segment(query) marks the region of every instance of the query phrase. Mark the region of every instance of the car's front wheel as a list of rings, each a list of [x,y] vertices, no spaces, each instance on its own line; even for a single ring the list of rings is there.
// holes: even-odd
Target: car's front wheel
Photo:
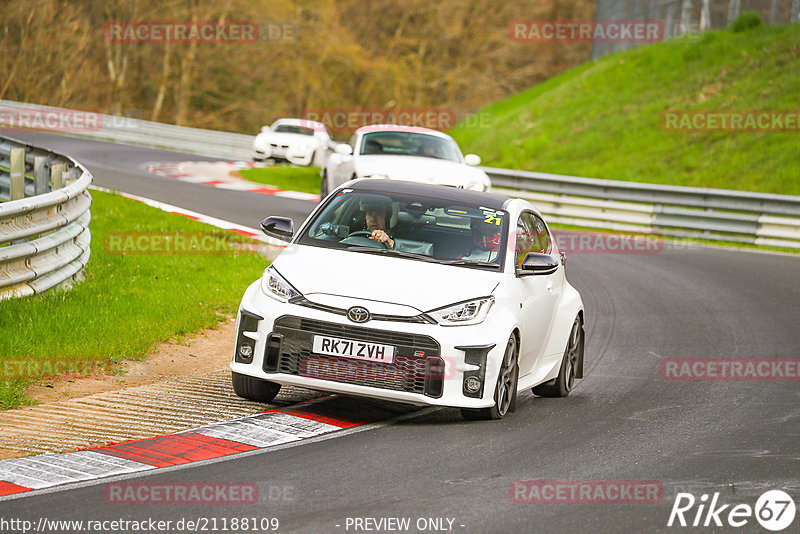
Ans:
[[[235,393],[240,397],[257,402],[267,403],[272,401],[278,395],[282,385],[234,372],[232,372],[232,384]]]
[[[519,371],[517,355],[517,347],[516,338],[512,335],[508,341],[499,373],[494,395],[495,404],[491,407],[478,409],[462,408],[461,411],[464,418],[472,420],[491,420],[503,418],[508,411],[514,411],[516,401],[517,385]]]
[[[536,395],[546,397],[567,397],[572,390],[577,373],[583,347],[583,329],[580,317],[577,317],[574,322],[561,364],[557,378],[549,382],[533,387],[532,392]]]

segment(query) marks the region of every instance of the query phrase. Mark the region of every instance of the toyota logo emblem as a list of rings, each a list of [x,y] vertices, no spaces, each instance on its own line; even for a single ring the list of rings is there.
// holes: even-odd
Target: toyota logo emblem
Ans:
[[[370,313],[365,308],[361,307],[351,307],[347,312],[347,318],[356,323],[363,323],[367,322],[370,318]]]

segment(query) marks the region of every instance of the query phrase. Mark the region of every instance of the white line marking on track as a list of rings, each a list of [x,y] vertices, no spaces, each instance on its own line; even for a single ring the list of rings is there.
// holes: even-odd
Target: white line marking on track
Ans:
[[[260,231],[256,229],[200,213],[152,199],[108,189],[100,187],[92,186],[91,189],[109,193],[118,194],[124,197],[141,202],[149,206],[168,212],[186,216],[200,222],[226,230],[236,231],[254,239],[282,249],[286,247],[285,243],[276,239],[271,238],[265,235]]]
[[[273,186],[252,182],[242,178],[238,178],[230,175],[231,171],[252,168],[265,168],[270,166],[262,163],[221,161],[212,162],[204,161],[185,161],[183,162],[148,163],[144,165],[148,173],[179,180],[224,189],[249,192],[309,201],[319,201],[319,195],[310,193],[278,189]]]

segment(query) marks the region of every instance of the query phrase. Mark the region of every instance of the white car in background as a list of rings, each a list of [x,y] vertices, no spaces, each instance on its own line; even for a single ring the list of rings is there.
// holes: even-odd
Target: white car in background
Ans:
[[[259,162],[272,159],[277,162],[287,161],[293,164],[306,166],[310,165],[324,167],[329,149],[332,145],[332,141],[325,125],[319,122],[296,118],[283,118],[277,120],[270,126],[264,126],[261,131],[256,137],[253,144],[252,155],[254,161]]]
[[[358,178],[378,178],[409,181],[459,187],[476,191],[488,191],[491,185],[490,180],[484,171],[475,167],[481,163],[480,157],[474,154],[463,156],[455,140],[447,134],[427,128],[390,125],[372,125],[359,128],[352,136],[347,144],[337,144],[322,171],[321,199],[325,197],[329,191],[350,180]]]
[[[320,203],[295,234],[291,218],[270,217],[261,223],[265,234],[291,243],[245,292],[238,311],[234,355],[231,364],[233,389],[239,396],[260,402],[271,402],[283,385],[413,404],[458,407],[468,419],[498,419],[514,409],[517,391],[528,387],[539,396],[566,397],[583,374],[584,342],[584,310],[580,294],[565,278],[565,261],[542,217],[529,202],[500,195],[405,181],[358,179],[335,190]]]

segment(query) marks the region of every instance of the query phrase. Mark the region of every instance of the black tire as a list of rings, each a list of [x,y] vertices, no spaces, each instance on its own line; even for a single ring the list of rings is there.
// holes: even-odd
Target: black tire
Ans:
[[[495,405],[491,407],[478,409],[462,408],[461,413],[464,418],[470,420],[494,420],[503,418],[509,412],[514,412],[516,404],[517,382],[519,373],[516,338],[512,335],[508,341],[495,389],[494,395]]]
[[[278,395],[282,385],[234,372],[232,372],[232,384],[235,393],[240,397],[257,402],[269,403]]]
[[[327,176],[327,171],[323,170],[322,174],[320,192],[320,200],[322,200],[328,195],[329,191]]]
[[[576,375],[579,376],[579,365],[582,365],[583,337],[583,330],[580,317],[576,317],[568,341],[562,360],[558,376],[553,380],[539,385],[532,388],[532,392],[536,395],[544,397],[567,397],[573,388]]]

